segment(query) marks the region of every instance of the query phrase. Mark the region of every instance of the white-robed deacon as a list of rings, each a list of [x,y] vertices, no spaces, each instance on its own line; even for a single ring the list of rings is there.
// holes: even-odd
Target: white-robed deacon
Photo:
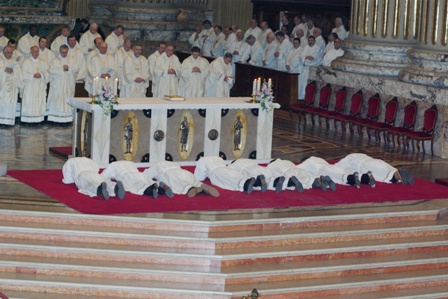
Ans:
[[[334,48],[326,52],[323,58],[322,66],[323,65],[324,66],[331,67],[331,62],[338,57],[340,57],[344,55],[344,51],[341,47],[341,40],[338,38],[337,37],[334,41]]]
[[[164,42],[159,42],[156,51],[149,56],[148,59],[149,76],[149,80],[151,80],[152,84],[152,89],[153,97],[157,97],[157,79],[155,75],[156,63],[157,59],[165,52],[166,48],[166,43]]]
[[[227,53],[222,57],[218,57],[211,63],[209,67],[209,75],[207,78],[205,85],[205,97],[230,97],[230,90],[234,83],[233,72],[231,64],[232,58],[232,53]]]
[[[211,55],[214,57],[219,57],[224,55],[224,46],[226,42],[224,33],[222,31],[222,27],[219,25],[215,25],[214,27],[215,39],[213,43],[211,51]]]
[[[55,54],[52,51],[47,48],[47,38],[45,37],[40,37],[39,40],[39,57],[47,63],[49,68],[51,61],[55,58]]]
[[[121,25],[117,25],[112,33],[106,37],[105,41],[108,45],[108,50],[111,55],[114,55],[118,49],[122,47],[124,43],[125,39],[124,32],[124,27]]]
[[[7,125],[15,125],[16,110],[19,88],[22,83],[22,72],[19,63],[12,57],[14,49],[9,46],[5,46],[0,57],[0,124]]]
[[[50,88],[48,96],[47,109],[48,121],[51,121],[59,123],[68,123],[73,121],[73,109],[67,102],[69,98],[74,97],[75,93],[76,80],[79,70],[79,66],[75,58],[69,55],[68,54],[69,50],[67,45],[61,45],[59,53],[57,57],[51,61],[49,70],[50,80]]]
[[[172,192],[175,194],[184,194],[189,197],[193,197],[199,193],[209,194],[215,197],[219,197],[219,191],[212,187],[202,183],[190,172],[186,170],[181,168],[177,163],[168,161],[160,161],[155,164],[148,169],[146,169],[143,173],[151,179],[155,179],[159,182],[165,182],[169,186],[171,186]]]
[[[275,38],[275,37],[274,33],[269,33],[267,36],[267,45],[265,49],[264,48],[263,59],[263,65],[265,68],[276,69],[277,64],[276,66],[277,61],[274,55],[277,50],[278,44]]]
[[[21,122],[34,123],[38,123],[44,121],[44,115],[46,110],[47,84],[49,82],[48,65],[44,60],[39,57],[39,46],[33,46],[30,51],[31,52],[31,56],[25,59],[22,66],[23,81],[21,91],[22,100],[21,117]]]
[[[301,73],[303,68],[303,62],[301,58],[301,56],[303,49],[300,44],[300,39],[298,38],[294,38],[293,41],[293,47],[289,53],[287,58],[286,61],[286,70],[291,73]]]
[[[342,18],[338,17],[335,20],[335,28],[332,29],[332,34],[333,32],[337,34],[338,34],[338,36],[342,41],[347,38],[348,34],[348,33],[343,24]]]
[[[81,36],[79,44],[81,49],[86,57],[89,52],[94,51],[95,47],[94,40],[97,38],[101,38],[101,35],[97,32],[98,28],[98,24],[94,23],[92,25],[91,23],[89,30],[86,32]]]
[[[0,26],[0,51],[1,51],[7,46],[9,39],[5,36],[4,35],[5,31],[5,27],[1,25]]]
[[[267,22],[266,21],[262,21],[260,25],[261,30],[261,34],[259,35],[258,40],[264,50],[265,49],[267,45],[267,35],[270,33],[274,34],[273,33],[273,32],[269,27]]]
[[[123,82],[123,69],[124,61],[127,57],[132,56],[135,54],[132,50],[132,43],[130,39],[126,39],[123,45],[123,47],[121,47],[116,51],[114,56],[116,69],[117,77],[119,80],[119,85],[118,87],[121,91],[121,87]],[[149,65],[145,68],[149,71]],[[148,74],[148,78],[150,76],[149,72]],[[147,64],[148,64],[148,60],[146,59]]]
[[[302,50],[301,58],[303,62],[303,67],[302,72],[300,77],[299,75],[299,82],[298,99],[302,100],[305,96],[305,90],[309,74],[309,66],[314,66],[319,64],[321,60],[321,51],[320,47],[315,44],[315,40],[314,36],[308,36],[308,45],[304,47],[303,52]]]
[[[241,30],[238,30],[236,36],[236,40],[231,44],[229,52],[233,55],[232,62],[233,74],[235,74],[235,62],[241,62],[245,63],[248,59],[250,54],[250,46],[243,40],[244,36]]]
[[[174,53],[175,48],[174,45],[168,45],[165,52],[157,59],[154,73],[156,78],[157,86],[156,84],[157,96],[159,97],[163,97],[166,95],[179,95],[179,79],[181,75],[182,66],[178,58]]]
[[[94,39],[94,49],[87,54],[87,55],[88,56],[84,55],[86,64],[86,68],[84,84],[85,90],[89,92],[90,93],[89,89],[90,90],[92,86],[93,78],[89,75],[88,70],[88,66],[90,66],[93,57],[100,53],[99,50],[99,46],[103,41],[102,37],[98,37]]]
[[[200,34],[202,41],[202,54],[205,56],[211,56],[211,50],[215,35],[213,28],[210,21],[209,20],[205,20],[204,22],[203,20],[203,29]]]
[[[262,34],[262,30],[258,27],[258,23],[257,20],[253,19],[251,19],[250,23],[250,27],[248,28],[244,34],[244,40],[246,40],[249,36],[250,35],[254,36],[256,39]]]
[[[84,82],[86,75],[87,69],[86,64],[85,57],[81,49],[80,49],[75,36],[71,35],[67,38],[68,42],[68,49],[69,51],[68,55],[74,59],[75,59],[77,64],[79,68],[79,71],[76,79],[78,83],[79,82]]]
[[[247,63],[251,65],[263,67],[263,48],[256,38],[254,36],[250,35],[249,35],[246,40],[247,43],[250,47],[250,59]]]
[[[30,51],[31,47],[36,46],[38,46],[39,42],[39,37],[37,34],[37,27],[34,25],[30,25],[28,33],[21,37],[18,41],[18,45],[17,47],[19,51],[20,51],[24,58],[26,58],[30,57]]]
[[[200,49],[197,47],[193,47],[191,50],[191,55],[182,62],[181,81],[179,84],[180,86],[180,94],[188,98],[191,97],[204,97],[205,91],[205,83],[207,78],[209,74],[209,64],[208,60],[200,56]]]
[[[88,66],[88,72],[89,81],[93,82],[94,78],[98,77],[99,88],[105,85],[106,77],[110,84],[112,84],[111,78],[115,78],[115,64],[113,56],[107,53],[107,43],[101,42],[98,46],[99,53],[92,58],[91,62]],[[86,84],[85,89],[91,94],[93,92],[97,92],[97,90],[93,90],[92,84]]]
[[[146,91],[149,84],[149,79],[148,62],[146,58],[142,55],[143,48],[141,44],[135,44],[132,49],[133,53],[132,55],[128,56],[124,59],[122,81],[121,85],[120,96],[126,98],[144,98],[146,95]]]
[[[200,49],[201,49],[203,41],[203,40],[200,35],[202,29],[200,25],[196,25],[195,30],[191,35],[188,40],[189,43],[191,47],[197,47]]]
[[[14,39],[10,39],[8,42],[7,46],[9,46],[13,49],[13,53],[12,57],[20,64],[22,64],[23,60],[24,60],[24,56],[22,54],[18,49],[17,51],[17,43]]]
[[[68,45],[68,37],[70,36],[70,32],[71,32],[70,28],[68,25],[64,25],[61,30],[61,35],[55,38],[56,39],[52,42],[50,47],[56,57],[59,53],[61,44],[62,45]]]
[[[276,59],[276,65],[277,63],[276,69],[280,71],[287,71],[286,66],[286,60],[288,56],[289,53],[293,47],[288,37],[286,37],[284,33],[280,31],[276,33],[275,32],[275,37],[278,43],[277,51],[273,54]]]

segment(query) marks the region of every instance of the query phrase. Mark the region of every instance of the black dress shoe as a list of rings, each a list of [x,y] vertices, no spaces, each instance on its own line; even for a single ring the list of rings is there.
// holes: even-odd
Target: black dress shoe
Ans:
[[[109,198],[109,193],[107,189],[107,185],[106,182],[103,182],[98,186],[97,191],[97,196],[101,196],[106,200],[110,199]]]
[[[247,194],[251,194],[252,193],[255,182],[255,179],[253,178],[251,178],[247,180],[246,181],[244,184],[244,190]]]
[[[120,200],[124,199],[125,195],[125,191],[123,185],[121,181],[117,181],[114,190],[115,194]]]

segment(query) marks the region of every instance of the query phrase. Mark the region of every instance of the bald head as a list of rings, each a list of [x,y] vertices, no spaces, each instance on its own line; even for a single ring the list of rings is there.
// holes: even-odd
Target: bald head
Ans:
[[[96,34],[98,29],[98,25],[97,23],[93,23],[91,24],[89,29],[92,34]]]
[[[106,42],[103,41],[98,44],[98,49],[100,53],[104,55],[105,54],[107,53],[108,46]]]

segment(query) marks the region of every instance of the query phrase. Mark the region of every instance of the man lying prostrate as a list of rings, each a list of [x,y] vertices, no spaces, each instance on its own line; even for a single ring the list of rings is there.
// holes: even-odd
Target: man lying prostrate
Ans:
[[[106,178],[113,180],[122,181],[125,191],[127,191],[137,195],[147,195],[152,197],[155,199],[159,196],[157,194],[166,195],[170,198],[173,198],[173,193],[170,187],[163,182],[161,182],[158,184],[143,173],[139,171],[134,162],[130,161],[117,161],[108,165],[108,167],[103,171],[102,175]]]
[[[105,200],[109,199],[109,196],[117,196],[122,200],[125,196],[125,191],[121,181],[113,182],[99,173],[99,168],[96,162],[88,158],[82,157],[77,157],[75,158],[70,158],[63,166],[63,183],[68,184],[75,183],[78,188],[80,193],[93,197],[94,196],[102,196]]]
[[[186,170],[181,168],[177,163],[168,161],[160,161],[143,172],[148,178],[157,180],[158,182],[162,181],[171,186],[173,194],[185,194],[190,198],[200,193],[208,194],[218,198],[219,194],[219,191],[212,187],[202,183],[190,172]]]
[[[240,173],[234,169],[227,167],[224,161],[221,157],[211,156],[200,158],[197,163],[194,174],[201,182],[208,177],[213,185],[217,186],[226,190],[246,192],[247,194],[251,194],[256,180],[255,178]],[[259,176],[257,179],[258,184],[266,184],[264,177]]]
[[[317,175],[313,175],[306,170],[298,167],[293,162],[286,160],[276,159],[267,165],[267,167],[275,177],[284,176],[285,178],[286,189],[294,190],[295,189],[299,192],[303,192],[304,189],[321,188],[325,193],[328,187],[333,191],[337,189],[335,184],[330,177],[326,177]]]
[[[336,165],[346,170],[365,174],[370,171],[376,181],[380,182],[391,183],[401,183],[404,185],[413,185],[415,182],[413,176],[405,169],[398,169],[393,167],[386,162],[380,159],[376,159],[369,156],[365,154],[359,153],[355,153],[348,155],[335,164]],[[369,178],[366,176],[361,176],[361,182],[366,183]]]

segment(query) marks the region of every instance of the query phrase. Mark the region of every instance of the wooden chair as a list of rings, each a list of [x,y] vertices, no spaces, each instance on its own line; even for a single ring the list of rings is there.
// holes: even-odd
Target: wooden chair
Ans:
[[[368,126],[369,124],[376,123],[378,118],[380,103],[380,98],[378,93],[368,99],[368,106],[366,118],[356,117],[351,120],[350,119],[349,125],[351,136],[353,136],[354,132],[354,127],[356,127],[360,138],[362,138],[362,132],[363,128]],[[369,134],[368,135],[369,141],[371,137]]]
[[[335,96],[336,100],[335,103],[335,107],[333,111],[323,110],[316,113],[318,117],[323,117],[326,121],[326,127],[328,131],[330,127],[330,119],[334,116],[340,114],[342,114],[345,106],[346,96],[346,89],[344,86],[343,88],[336,92]]]
[[[390,143],[389,136],[392,135],[392,141],[395,149],[395,139],[397,139],[398,147],[400,147],[400,139],[402,139],[404,145],[404,136],[408,133],[412,132],[414,128],[416,120],[417,110],[417,105],[415,101],[414,100],[404,108],[404,116],[403,125],[400,127],[394,127],[388,128],[386,132],[385,139],[388,145]]]
[[[362,104],[363,99],[363,95],[361,90],[360,90],[352,96],[351,101],[351,105],[350,107],[349,114],[342,114],[336,115],[332,117],[334,121],[335,129],[338,121],[341,125],[341,128],[343,136],[347,135],[346,134],[346,124],[356,117],[359,117],[360,115]]]
[[[321,88],[319,98],[319,107],[315,107],[309,106],[303,108],[302,112],[304,120],[304,124],[306,127],[306,114],[310,114],[312,124],[314,127],[315,123],[314,116],[318,114],[319,112],[323,111],[328,110],[329,102],[330,97],[332,92],[330,83]]]
[[[289,107],[289,111],[290,117],[292,120],[292,112],[298,113],[299,122],[299,126],[300,125],[303,109],[305,107],[314,107],[314,101],[317,87],[315,81],[312,81],[312,82],[308,84],[305,90],[305,97],[304,101],[300,101],[299,100],[297,104],[291,104]]]
[[[385,134],[385,131],[392,127],[393,127],[396,117],[399,105],[398,106],[398,101],[396,97],[395,97],[387,103],[385,109],[385,117],[384,122],[375,122],[367,124],[366,129],[368,136],[369,141],[371,138],[371,134],[370,134],[373,129],[375,136],[375,137],[378,143],[381,143],[381,133]]]
[[[406,147],[408,147],[409,141],[412,140],[412,148],[414,152],[414,140],[416,141],[418,153],[420,152],[420,142],[422,143],[423,151],[423,155],[425,152],[424,141],[431,141],[431,153],[433,157],[434,155],[433,149],[434,133],[435,127],[438,116],[438,111],[436,105],[433,106],[426,110],[424,114],[424,119],[422,131],[414,131],[406,133]]]

